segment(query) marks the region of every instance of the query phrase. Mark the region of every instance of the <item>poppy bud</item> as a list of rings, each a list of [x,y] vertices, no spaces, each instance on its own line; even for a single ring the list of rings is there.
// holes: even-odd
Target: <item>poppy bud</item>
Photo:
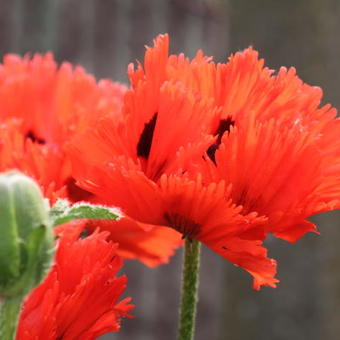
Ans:
[[[53,253],[53,236],[48,215],[48,204],[44,199],[38,185],[28,177],[18,172],[9,172],[0,175],[0,296],[5,297],[23,296],[40,283],[44,277],[50,266]]]

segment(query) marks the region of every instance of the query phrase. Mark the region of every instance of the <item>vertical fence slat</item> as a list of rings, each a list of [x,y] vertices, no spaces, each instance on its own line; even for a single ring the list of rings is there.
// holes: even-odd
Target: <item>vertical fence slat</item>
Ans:
[[[11,25],[11,41],[10,46],[11,52],[20,53],[21,51],[21,41],[23,26],[23,0],[15,0],[12,2]]]
[[[127,82],[126,70],[128,62],[130,61],[130,48],[128,40],[130,30],[129,17],[129,9],[131,4],[130,0],[123,1],[121,0],[103,0],[95,2],[95,51],[95,72],[98,77],[111,78],[117,81]]]
[[[15,29],[17,22],[15,19],[15,3],[10,1],[2,1],[0,4],[0,42],[1,40],[0,49],[0,54],[1,56],[7,53],[16,51],[13,45],[14,32],[13,29]]]
[[[88,71],[93,72],[94,66],[94,26],[95,22],[94,13],[94,6],[95,0],[84,0],[80,3],[75,0],[59,0],[61,23],[58,30],[57,45],[57,52],[58,60],[68,60],[74,63],[83,65]]]

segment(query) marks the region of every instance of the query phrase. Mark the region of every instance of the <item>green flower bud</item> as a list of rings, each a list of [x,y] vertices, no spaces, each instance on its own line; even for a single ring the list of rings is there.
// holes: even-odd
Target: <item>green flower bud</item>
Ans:
[[[53,253],[53,236],[48,215],[49,208],[47,203],[44,199],[38,186],[32,179],[18,172],[10,172],[0,175],[0,296],[5,297],[10,297],[27,294],[32,289],[40,283],[45,276],[51,264]]]

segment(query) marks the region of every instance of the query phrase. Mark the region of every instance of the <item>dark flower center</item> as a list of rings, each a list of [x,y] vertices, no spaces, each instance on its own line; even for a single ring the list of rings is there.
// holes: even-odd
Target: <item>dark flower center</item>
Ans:
[[[32,142],[40,144],[46,144],[46,143],[45,139],[41,138],[40,138],[31,130],[30,130],[26,133],[25,138],[26,138],[31,140]]]
[[[215,155],[216,151],[221,143],[222,138],[224,133],[226,132],[230,132],[231,125],[232,126],[234,126],[235,122],[233,121],[231,117],[227,117],[226,119],[221,119],[218,127],[213,136],[217,136],[217,138],[216,142],[209,147],[207,151],[207,154],[212,161],[216,164]]]
[[[152,142],[155,127],[158,114],[157,112],[156,112],[150,121],[144,125],[144,128],[141,134],[137,147],[137,155],[146,159],[148,159],[150,153]]]

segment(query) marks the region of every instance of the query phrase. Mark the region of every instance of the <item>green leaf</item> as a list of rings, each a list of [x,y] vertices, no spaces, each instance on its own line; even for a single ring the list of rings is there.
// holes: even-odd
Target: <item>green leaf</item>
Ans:
[[[66,211],[70,209],[70,204],[68,200],[64,199],[58,199],[57,201],[50,210],[49,213],[49,215],[50,221],[54,222],[58,217],[62,216],[65,212]],[[54,225],[54,223],[51,224]]]
[[[98,219],[115,220],[119,218],[117,209],[114,209],[100,205],[96,205],[88,203],[77,203],[72,206],[66,206],[67,201],[63,200],[57,202],[50,212],[50,217],[54,226],[69,222],[75,219]]]

